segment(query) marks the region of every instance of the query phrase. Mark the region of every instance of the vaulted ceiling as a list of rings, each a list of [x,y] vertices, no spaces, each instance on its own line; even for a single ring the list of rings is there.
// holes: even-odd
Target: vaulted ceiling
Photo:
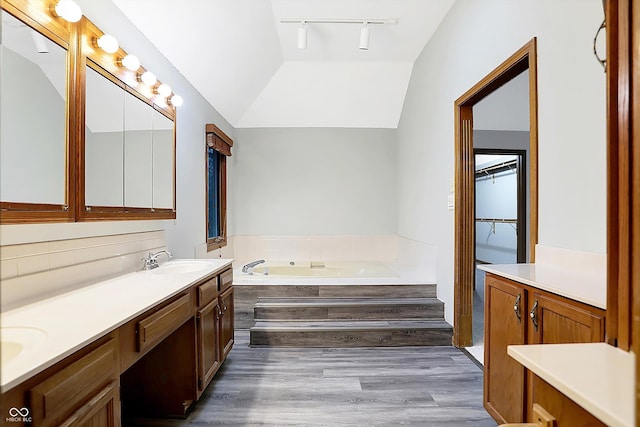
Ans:
[[[140,30],[231,125],[237,128],[262,127],[338,127],[397,128],[414,62],[455,0],[179,0],[112,0]],[[361,24],[308,23],[308,44],[306,50],[297,49],[297,31],[300,24],[282,23],[282,18],[309,19],[397,19],[395,24],[370,25],[370,50],[358,50]]]

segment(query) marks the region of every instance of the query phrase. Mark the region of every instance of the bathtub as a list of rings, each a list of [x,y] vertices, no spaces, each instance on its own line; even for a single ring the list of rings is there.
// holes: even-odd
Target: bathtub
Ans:
[[[301,262],[297,261],[285,262],[267,262],[253,268],[252,274],[243,273],[239,272],[241,266],[239,266],[235,278],[240,279],[245,278],[249,279],[290,278],[385,278],[399,277],[398,273],[385,263],[372,261],[334,262],[305,261]]]

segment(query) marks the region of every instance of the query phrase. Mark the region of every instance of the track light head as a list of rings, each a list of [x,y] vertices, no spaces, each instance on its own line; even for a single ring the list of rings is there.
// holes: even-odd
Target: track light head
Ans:
[[[307,49],[308,31],[307,25],[306,21],[301,21],[301,25],[298,29],[298,38],[297,45],[298,49],[305,50]]]
[[[360,36],[359,47],[360,50],[369,50],[370,30],[368,26],[368,23],[365,21],[361,30]]]

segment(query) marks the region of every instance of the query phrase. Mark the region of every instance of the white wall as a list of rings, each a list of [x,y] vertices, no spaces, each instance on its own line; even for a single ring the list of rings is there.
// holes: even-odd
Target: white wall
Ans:
[[[145,68],[152,70],[160,80],[171,85],[175,93],[182,96],[186,102],[177,111],[176,157],[177,169],[177,217],[175,221],[130,221],[111,223],[71,224],[0,225],[0,241],[3,245],[44,240],[46,236],[54,236],[58,240],[82,236],[86,237],[88,228],[90,235],[99,235],[127,233],[166,228],[167,247],[178,257],[194,257],[197,249],[205,243],[205,188],[204,143],[205,123],[214,123],[226,133],[233,138],[233,129],[211,105],[207,103],[204,99],[137,29],[111,1],[77,0],[84,14],[102,30],[115,36],[126,51],[137,55]]]
[[[233,235],[383,235],[396,234],[396,209],[395,202],[396,180],[396,131],[386,129],[301,128],[258,128],[254,129],[236,129],[236,143],[231,161],[233,168],[231,179],[231,199],[235,216]]]
[[[454,121],[453,102],[533,37],[538,37],[539,135],[539,242],[544,245],[600,253],[605,252],[605,76],[590,50],[593,34],[603,17],[601,0],[484,0],[458,0],[415,63],[398,131],[398,234],[437,248],[437,279],[439,296],[445,303],[447,320],[453,321],[453,273],[454,243],[453,211],[447,210],[447,195],[451,192],[454,173]]]

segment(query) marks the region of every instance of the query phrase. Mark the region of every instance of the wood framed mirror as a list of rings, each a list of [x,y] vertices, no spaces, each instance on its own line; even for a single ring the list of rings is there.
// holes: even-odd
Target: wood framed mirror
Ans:
[[[130,71],[121,64],[127,53],[121,47],[114,53],[108,53],[97,47],[96,41],[104,33],[84,16],[76,23],[70,23],[56,16],[52,7],[55,3],[41,0],[7,0],[2,2],[3,36],[2,89],[2,186],[0,190],[0,224],[104,220],[171,219],[176,218],[175,195],[175,108],[157,91],[160,81],[150,86],[138,81],[145,68]],[[38,53],[38,49],[47,50],[46,56]]]

